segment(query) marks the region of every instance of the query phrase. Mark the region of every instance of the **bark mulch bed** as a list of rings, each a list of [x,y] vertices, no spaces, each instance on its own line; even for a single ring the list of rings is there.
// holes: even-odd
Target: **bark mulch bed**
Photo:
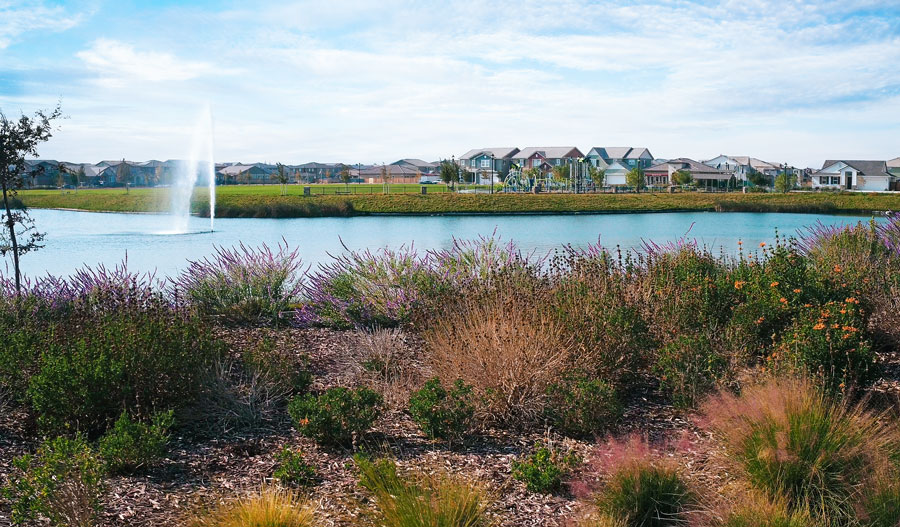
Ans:
[[[536,442],[550,440],[588,460],[596,453],[598,440],[577,441],[538,430],[519,433],[491,429],[475,436],[467,444],[452,446],[428,440],[402,409],[405,395],[427,377],[420,341],[414,335],[398,333],[387,336],[394,353],[389,359],[401,365],[400,381],[387,382],[361,366],[375,345],[356,333],[316,329],[223,329],[223,338],[235,352],[267,338],[282,352],[307,357],[316,379],[314,389],[365,382],[387,392],[389,409],[365,442],[365,448],[376,451],[389,450],[401,467],[448,472],[481,482],[491,499],[489,512],[499,526],[565,526],[584,509],[584,501],[566,491],[551,496],[528,492],[524,484],[511,478],[511,461],[530,450]],[[272,480],[276,453],[286,446],[302,450],[307,461],[315,466],[321,482],[307,492],[318,505],[323,526],[375,525],[370,500],[359,486],[350,451],[328,450],[299,435],[283,412],[252,430],[224,430],[207,439],[174,437],[166,461],[142,474],[108,479],[100,524],[104,526],[157,527],[181,524],[205,508],[255,491]],[[730,483],[726,471],[718,463],[717,448],[708,434],[694,425],[690,417],[680,413],[664,402],[652,389],[634,394],[615,436],[638,434],[656,443],[672,444],[667,451],[699,487],[707,489],[712,500]],[[35,442],[27,436],[22,415],[8,409],[0,415],[0,481],[7,480],[13,458],[34,448]],[[900,392],[894,375],[876,385],[890,399]],[[0,525],[8,525],[8,504],[0,501]],[[900,357],[888,357],[888,370],[898,374]],[[574,477],[591,484],[596,475],[587,471]]]

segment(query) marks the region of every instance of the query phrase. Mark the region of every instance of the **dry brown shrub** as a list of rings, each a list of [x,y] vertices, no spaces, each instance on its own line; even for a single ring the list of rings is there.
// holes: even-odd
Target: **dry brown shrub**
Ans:
[[[191,527],[245,527],[254,526],[277,527],[312,527],[319,524],[315,516],[315,507],[294,491],[279,489],[272,487],[264,487],[257,494],[229,503],[222,504],[210,512],[200,514],[186,523]]]
[[[396,328],[381,328],[358,333],[359,353],[352,366],[353,370],[354,384],[365,384],[381,394],[388,409],[399,410],[407,408],[411,392],[422,384],[425,374],[423,366],[411,349],[407,341],[408,336],[401,330]]]
[[[532,423],[538,419],[543,409],[548,386],[559,380],[572,363],[576,346],[572,334],[554,313],[547,293],[539,287],[496,287],[464,296],[446,310],[454,315],[441,318],[423,335],[431,355],[431,365],[436,375],[447,385],[459,379],[472,386],[481,403],[476,415],[480,421],[514,426]]]

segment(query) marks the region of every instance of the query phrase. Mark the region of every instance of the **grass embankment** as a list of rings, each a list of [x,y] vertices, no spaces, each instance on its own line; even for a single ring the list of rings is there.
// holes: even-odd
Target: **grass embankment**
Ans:
[[[337,216],[377,214],[532,213],[592,213],[615,212],[704,211],[843,213],[863,213],[900,210],[900,194],[827,193],[753,194],[732,193],[722,194],[692,193],[590,194],[575,195],[571,194],[470,194],[444,193],[441,185],[428,186],[429,195],[408,192],[418,185],[391,186],[395,193],[387,194],[371,193],[374,186],[358,185],[356,194],[326,194],[343,187],[331,185],[314,186],[314,196],[303,196],[301,186],[289,185],[287,195],[282,196],[278,185],[218,187],[217,193],[216,215],[220,217],[271,217],[275,218]],[[18,197],[27,207],[126,212],[160,212],[169,209],[168,189],[142,189],[126,191],[122,189],[95,189],[63,192],[48,190],[22,191]],[[208,214],[208,195],[205,189],[198,189],[192,207],[200,215]]]

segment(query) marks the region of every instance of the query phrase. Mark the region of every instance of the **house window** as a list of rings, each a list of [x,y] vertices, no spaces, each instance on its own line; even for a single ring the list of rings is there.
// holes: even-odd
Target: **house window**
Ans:
[[[541,160],[537,158],[536,158],[532,160],[532,166],[533,168],[537,168],[540,167],[541,163]]]
[[[472,159],[470,163],[471,167],[476,167],[476,160],[474,159]]]
[[[556,159],[555,161],[555,165],[558,166],[561,164],[561,159]]]
[[[840,177],[838,176],[833,176],[835,177],[831,177],[831,184],[834,185],[840,185]]]
[[[482,159],[481,162],[481,167],[484,168],[489,168],[490,166],[490,160],[488,159]]]

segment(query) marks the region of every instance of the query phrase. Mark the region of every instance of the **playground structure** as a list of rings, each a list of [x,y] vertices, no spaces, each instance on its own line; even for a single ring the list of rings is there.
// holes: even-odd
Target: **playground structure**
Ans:
[[[568,169],[562,174],[552,169],[546,170],[534,168],[530,169],[525,169],[514,164],[510,170],[504,182],[503,187],[503,192],[567,192],[571,193],[596,192],[600,187],[593,181],[590,163],[583,158],[572,159],[564,166]]]

